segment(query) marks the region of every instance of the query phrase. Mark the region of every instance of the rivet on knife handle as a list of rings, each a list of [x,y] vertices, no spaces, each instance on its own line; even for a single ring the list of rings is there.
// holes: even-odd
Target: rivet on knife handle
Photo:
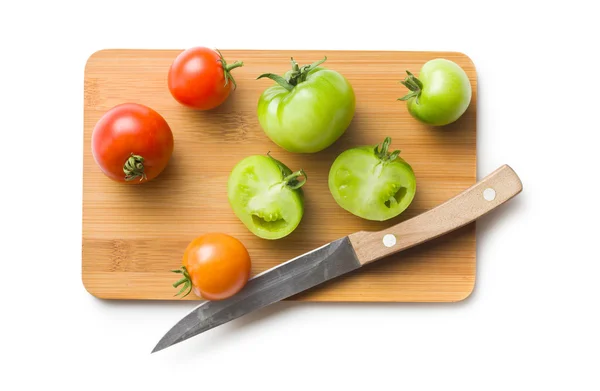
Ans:
[[[432,239],[462,227],[470,223],[519,194],[522,190],[522,184],[516,173],[507,165],[503,165],[476,184],[444,203],[424,213],[384,230],[376,232],[369,232],[361,231],[348,236],[355,250],[359,262],[364,265]]]

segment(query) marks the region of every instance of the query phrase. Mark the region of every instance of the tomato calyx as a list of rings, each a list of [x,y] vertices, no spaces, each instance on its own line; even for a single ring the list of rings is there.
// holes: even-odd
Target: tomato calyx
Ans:
[[[401,151],[400,150],[396,150],[390,153],[388,153],[389,146],[391,142],[391,137],[386,137],[381,145],[381,150],[379,145],[375,146],[374,151],[375,154],[382,162],[387,163],[392,161],[396,159],[399,155]]]
[[[128,158],[123,167],[123,171],[125,174],[125,180],[130,181],[135,179],[139,177],[141,181],[146,179],[146,175],[144,171],[144,159],[142,156],[131,153],[130,157]]]
[[[179,292],[174,295],[175,296],[181,295],[182,293],[187,292],[181,298],[185,297],[191,293],[193,287],[190,275],[185,266],[182,266],[181,269],[172,270],[173,273],[182,274],[182,278],[173,284],[173,288],[177,288],[182,285],[183,285]]]
[[[406,72],[409,75],[403,80],[399,82],[408,88],[411,92],[401,98],[398,98],[398,100],[403,101],[410,100],[408,99],[415,98],[415,103],[419,104],[419,99],[423,86],[422,82],[409,71],[407,69]]]
[[[283,178],[281,184],[288,187],[293,190],[299,189],[306,183],[307,179],[307,175],[303,169],[293,172],[286,166],[278,160],[270,156],[270,150],[267,154],[268,157],[274,161],[281,171]]]
[[[306,81],[309,72],[313,70],[326,61],[327,57],[326,56],[322,59],[307,65],[300,67],[296,61],[291,56],[292,69],[287,78],[285,78],[277,74],[269,73],[262,74],[257,77],[257,80],[265,77],[270,79],[276,82],[283,87],[289,91],[292,91],[295,86],[302,82]]]
[[[227,86],[229,81],[231,81],[234,86],[234,89],[236,89],[237,85],[231,73],[231,70],[235,69],[235,68],[243,66],[243,62],[241,61],[235,61],[235,62],[231,64],[227,64],[227,63],[220,51],[218,49],[216,50],[218,53],[220,58],[217,61],[221,63],[223,69],[225,82],[224,86]]]
[[[284,184],[291,189],[294,190],[301,188],[306,182],[307,180],[307,176],[303,169],[301,169],[287,176],[283,179]]]

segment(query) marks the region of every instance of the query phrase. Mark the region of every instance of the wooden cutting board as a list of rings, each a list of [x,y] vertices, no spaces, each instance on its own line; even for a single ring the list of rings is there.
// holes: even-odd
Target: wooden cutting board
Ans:
[[[245,65],[233,71],[238,87],[225,104],[210,112],[193,111],[177,104],[167,89],[167,69],[180,50],[102,50],[90,56],[85,69],[84,102],[82,268],[83,283],[88,291],[99,298],[124,299],[180,300],[172,284],[178,277],[169,270],[180,268],[183,251],[195,236],[211,231],[225,232],[238,238],[247,246],[251,256],[253,275],[326,243],[359,230],[378,230],[419,214],[445,201],[476,182],[476,118],[477,82],[475,66],[466,55],[454,52],[351,51],[282,51],[220,50],[228,61],[243,60]],[[476,235],[474,223],[448,235],[370,265],[289,299],[308,301],[368,302],[446,302],[462,300],[470,294],[475,283]],[[293,56],[302,66],[324,57],[328,58],[323,66],[337,70],[348,78],[356,92],[356,115],[347,132],[327,150],[311,155],[288,153],[271,142],[262,131],[256,118],[256,106],[259,95],[273,81],[255,78],[265,72],[285,73]],[[395,219],[380,223],[363,220],[343,211],[331,197],[327,185],[328,170],[337,155],[346,149],[359,145],[381,143],[386,136],[392,137],[392,148],[402,150],[401,156],[411,164],[418,180],[416,197],[410,207]],[[94,125],[109,108],[124,102],[137,102],[151,107],[164,116],[174,132],[175,145],[173,157],[165,171],[155,180],[139,186],[124,185],[112,181],[101,173],[91,154],[91,136]],[[226,185],[229,172],[238,161],[251,154],[265,154],[269,152],[293,169],[303,168],[307,173],[305,218],[293,234],[277,241],[268,241],[253,236],[234,215],[227,202]],[[419,123],[408,114],[405,102],[396,101],[408,91],[398,82],[404,78],[406,68],[418,76],[420,66],[437,56],[453,60],[465,69],[472,83],[473,97],[469,109],[457,122],[441,129],[433,129]],[[183,300],[201,300],[192,294]]]

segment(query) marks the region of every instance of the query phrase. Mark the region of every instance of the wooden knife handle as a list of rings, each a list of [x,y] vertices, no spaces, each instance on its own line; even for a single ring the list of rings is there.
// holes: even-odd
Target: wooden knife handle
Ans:
[[[442,204],[430,210],[394,226],[378,232],[371,232],[361,231],[348,236],[356,252],[359,262],[364,265],[435,238],[464,226],[509,200],[522,191],[522,184],[516,173],[507,165],[503,165],[476,184]]]

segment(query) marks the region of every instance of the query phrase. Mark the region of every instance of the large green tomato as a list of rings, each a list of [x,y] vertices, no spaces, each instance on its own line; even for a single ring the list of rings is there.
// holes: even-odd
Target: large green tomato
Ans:
[[[435,126],[441,126],[449,124],[459,119],[467,109],[471,101],[472,89],[469,79],[464,70],[456,63],[446,59],[438,58],[426,62],[421,69],[418,78],[407,70],[408,77],[400,83],[406,86],[411,92],[398,100],[407,101],[408,111],[416,119],[424,123]]]
[[[383,221],[397,216],[409,206],[414,198],[416,191],[416,178],[412,167],[403,159],[399,157],[400,151],[388,152],[391,140],[388,136],[381,146],[362,146],[349,149],[341,153],[335,160],[330,169],[328,181],[330,192],[337,203],[344,209],[357,216],[368,220]]]
[[[235,214],[250,231],[257,236],[264,239],[279,239],[288,235],[296,229],[302,219],[304,210],[304,203],[302,187],[306,181],[306,175],[303,170],[293,172],[284,164],[268,155],[252,155],[238,162],[230,174],[228,181],[228,200]]]
[[[346,78],[336,71],[319,67],[325,60],[318,61],[310,65],[299,67],[292,57],[292,70],[285,73],[284,77],[269,73],[261,75],[257,78],[267,77],[279,83],[266,89],[261,95],[258,102],[257,112],[259,123],[266,134],[274,143],[288,151],[298,153],[315,153],[328,147],[344,134],[354,115],[355,109],[355,96],[352,86]]]

